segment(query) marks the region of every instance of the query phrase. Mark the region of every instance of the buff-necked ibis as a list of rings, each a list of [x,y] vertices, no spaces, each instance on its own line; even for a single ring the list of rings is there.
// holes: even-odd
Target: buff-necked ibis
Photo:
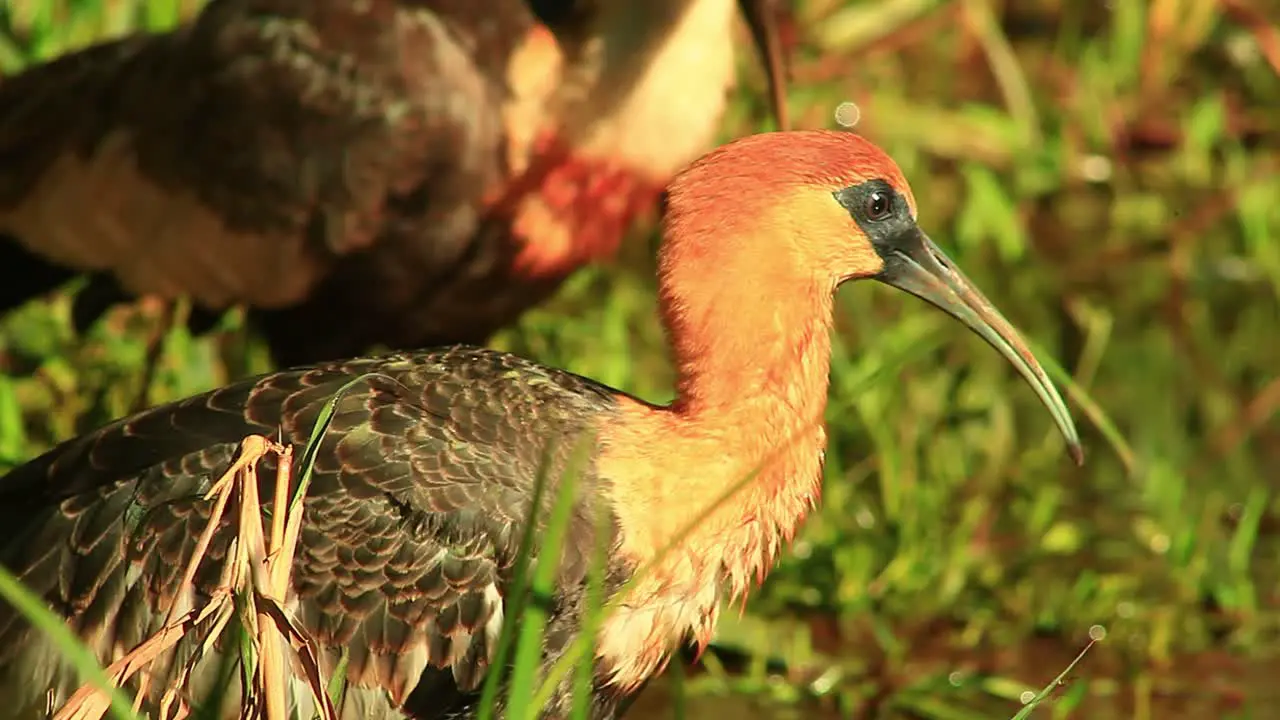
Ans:
[[[734,0],[211,0],[194,21],[165,33],[132,35],[67,55],[0,81],[0,311],[22,303],[81,273],[93,279],[76,297],[73,316],[83,329],[111,306],[137,295],[192,299],[198,324],[208,325],[228,306],[245,306],[282,366],[365,354],[376,344],[398,349],[481,341],[554,292],[566,276],[586,263],[611,256],[636,218],[657,205],[661,190],[677,170],[712,147],[734,78]],[[784,112],[772,0],[737,0],[767,61],[775,113]]]
[[[0,479],[1,562],[37,593],[106,661],[155,633],[210,509],[201,496],[230,463],[242,437],[256,433],[303,445],[326,398],[354,379],[318,452],[287,604],[319,645],[324,666],[331,669],[341,648],[348,650],[346,712],[349,717],[473,718],[476,695],[504,623],[517,546],[544,451],[554,478],[583,432],[595,442],[564,549],[544,648],[553,658],[580,627],[587,558],[603,543],[609,555],[606,593],[613,593],[731,484],[756,471],[748,487],[705,519],[639,582],[598,633],[592,718],[608,718],[690,637],[703,646],[711,639],[721,602],[742,596],[764,576],[820,495],[834,292],[845,280],[876,279],[932,302],[986,339],[1016,367],[1046,405],[1077,462],[1082,456],[1074,423],[1055,388],[1013,328],[916,224],[916,202],[896,163],[869,141],[851,133],[809,131],[759,134],[729,143],[694,163],[670,184],[659,266],[660,306],[678,372],[677,399],[661,407],[578,376],[505,353],[465,346],[328,363],[265,375],[137,414],[63,444]],[[51,687],[60,700],[77,684],[47,641],[7,605],[0,619],[0,717],[29,717]],[[217,562],[208,560],[196,586],[205,592],[220,575]],[[228,519],[211,547],[224,549],[235,524]],[[548,715],[556,718],[571,689],[567,683]],[[272,498],[269,471],[260,496]]]

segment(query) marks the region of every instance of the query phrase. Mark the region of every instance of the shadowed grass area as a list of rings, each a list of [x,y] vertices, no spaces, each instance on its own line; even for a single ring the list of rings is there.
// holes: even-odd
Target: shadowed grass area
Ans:
[[[1089,457],[1083,469],[1070,466],[1054,428],[1031,392],[992,349],[930,307],[868,283],[843,290],[828,423],[831,435],[824,503],[740,621],[729,614],[713,652],[647,692],[636,708],[639,718],[736,712],[740,717],[1009,718],[1105,627],[1105,636],[1033,717],[1275,717],[1280,609],[1280,202],[1280,10],[1245,0],[1155,0],[1149,3],[812,0],[796,4],[791,107],[799,127],[835,127],[836,113],[891,152],[914,186],[922,225],[1048,357],[1064,367]],[[161,315],[153,306],[114,314],[84,338],[73,338],[66,294],[12,314],[0,324],[0,466],[25,460],[58,440],[128,412],[137,404],[183,396],[268,367],[263,351],[231,316],[211,338],[168,332],[155,376],[142,388],[147,340]],[[670,398],[670,373],[654,311],[651,238],[637,238],[615,265],[578,274],[553,303],[530,314],[496,343],[658,401]],[[162,27],[191,12],[197,3],[153,0],[26,0],[0,7],[0,72],[133,27]],[[726,122],[725,137],[763,127],[762,84],[744,59],[745,84]]]

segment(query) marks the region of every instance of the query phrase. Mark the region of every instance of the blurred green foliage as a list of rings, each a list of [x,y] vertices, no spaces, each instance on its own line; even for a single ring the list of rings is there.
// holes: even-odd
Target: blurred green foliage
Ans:
[[[1106,635],[1040,717],[1276,717],[1280,609],[1280,175],[1280,7],[1246,0],[1157,0],[1125,3],[1064,0],[811,0],[795,3],[791,106],[800,127],[835,127],[837,112],[896,157],[913,186],[923,226],[1036,344],[1063,367],[1089,456],[1083,469],[1071,466],[1047,414],[1027,387],[990,348],[930,307],[867,283],[841,292],[824,503],[741,620],[727,620],[714,653],[672,679],[689,714],[733,712],[764,717],[862,716],[949,718],[1005,717],[1059,672],[1091,636]],[[168,332],[153,377],[142,372],[159,311],[118,313],[80,339],[70,331],[67,294],[14,312],[0,327],[0,465],[21,462],[57,441],[143,405],[177,397],[270,367],[261,348],[232,316],[209,338]],[[651,236],[636,238],[616,264],[580,273],[550,302],[495,343],[659,401],[670,398],[670,372],[654,310]],[[0,7],[0,71],[6,72],[133,28],[163,28],[196,10],[198,2],[171,0],[13,0]],[[725,138],[763,127],[759,72],[743,57],[744,82],[725,124]],[[668,717],[670,687],[659,683],[640,704],[637,713]]]

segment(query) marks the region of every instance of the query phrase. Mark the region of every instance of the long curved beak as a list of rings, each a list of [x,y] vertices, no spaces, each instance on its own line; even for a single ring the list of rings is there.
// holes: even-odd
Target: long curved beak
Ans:
[[[769,91],[770,108],[780,130],[790,130],[790,123],[786,100],[787,87],[785,66],[778,22],[781,4],[781,0],[739,0],[739,6],[749,27],[755,46],[765,67]]]
[[[1018,333],[977,288],[923,231],[913,227],[911,232],[895,240],[891,247],[883,249],[884,268],[875,278],[927,301],[962,322],[1002,354],[1023,376],[1049,411],[1067,443],[1069,453],[1078,466],[1083,463],[1083,453],[1076,428],[1064,402],[1041,366]]]

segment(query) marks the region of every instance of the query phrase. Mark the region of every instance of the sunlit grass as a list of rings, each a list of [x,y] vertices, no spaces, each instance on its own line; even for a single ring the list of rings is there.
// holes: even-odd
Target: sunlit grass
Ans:
[[[1021,709],[1021,693],[1052,680],[1098,624],[1109,636],[1034,717],[1104,716],[1102,707],[1129,707],[1135,717],[1166,717],[1160,698],[1182,690],[1209,704],[1216,691],[1185,653],[1222,649],[1259,667],[1280,636],[1280,515],[1276,377],[1280,362],[1280,174],[1280,83],[1253,31],[1220,2],[1076,4],[1013,3],[1021,20],[992,27],[980,2],[800,2],[802,33],[790,103],[798,126],[832,126],[836,103],[857,102],[862,130],[891,151],[914,186],[922,224],[1040,349],[1072,376],[1065,384],[1087,445],[1088,465],[1073,469],[1035,397],[988,347],[924,304],[877,287],[855,286],[841,292],[824,503],[741,620],[727,620],[718,644],[749,658],[740,668],[712,653],[683,681],[689,717],[747,696],[764,703],[761,715],[809,717],[812,708],[852,714],[873,706],[885,717],[1009,717]],[[260,345],[244,341],[234,318],[215,339],[172,333],[151,388],[138,387],[150,315],[122,316],[79,339],[70,334],[66,298],[30,306],[0,324],[0,465],[19,463],[58,440],[128,412],[141,394],[158,403],[267,368]],[[495,343],[660,402],[671,397],[670,372],[654,312],[649,244],[638,239],[617,265],[578,274],[553,303],[530,314]],[[0,73],[135,26],[166,27],[192,3],[34,0],[0,7],[11,32],[0,32]],[[753,128],[755,103],[743,90],[726,121],[725,137]],[[1280,699],[1246,670],[1238,693],[1263,708]],[[1049,637],[1058,645],[1053,660],[1010,659],[1008,652]]]

